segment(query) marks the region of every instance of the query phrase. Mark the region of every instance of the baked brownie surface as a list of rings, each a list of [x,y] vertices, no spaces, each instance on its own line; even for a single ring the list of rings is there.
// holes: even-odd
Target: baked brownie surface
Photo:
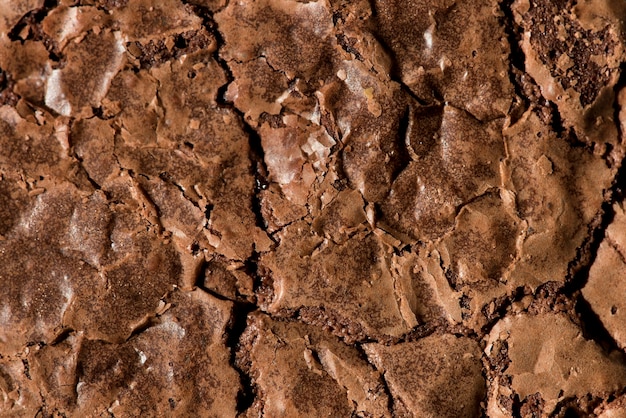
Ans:
[[[626,4],[620,0],[238,0],[4,0],[0,10],[0,417],[602,417],[626,417],[626,177],[622,164],[626,154]]]

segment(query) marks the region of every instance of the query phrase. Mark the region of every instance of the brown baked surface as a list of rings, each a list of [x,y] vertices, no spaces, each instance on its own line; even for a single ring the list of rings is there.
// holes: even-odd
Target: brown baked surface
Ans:
[[[622,165],[626,152],[626,3],[619,0],[230,0],[4,0],[0,8],[0,417],[600,417],[626,417],[626,176]]]

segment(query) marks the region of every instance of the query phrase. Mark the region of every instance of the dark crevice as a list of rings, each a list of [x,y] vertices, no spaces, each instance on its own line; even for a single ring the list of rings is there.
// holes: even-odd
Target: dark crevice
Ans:
[[[593,310],[590,304],[580,295],[576,299],[575,309],[581,322],[581,326],[584,337],[589,340],[592,340],[599,344],[607,353],[620,352],[621,350],[598,316]],[[622,355],[622,360],[626,363],[626,358]]]
[[[352,38],[348,38],[345,34],[340,33],[335,36],[339,45],[343,50],[349,54],[353,55],[357,60],[362,61],[364,60],[363,56],[360,53],[354,46],[357,40]]]
[[[237,409],[238,413],[242,414],[252,406],[255,400],[254,385],[251,376],[247,373],[239,366],[236,358],[240,343],[241,338],[247,327],[247,319],[249,314],[257,309],[253,304],[235,303],[233,314],[227,336],[227,346],[230,350],[230,364],[240,376],[241,388],[237,395]]]
[[[129,341],[135,338],[140,334],[152,327],[161,323],[156,314],[154,316],[150,316],[143,321],[143,322],[133,329],[126,341]]]
[[[269,184],[267,167],[264,158],[264,152],[261,144],[261,140],[257,133],[249,125],[245,124],[248,135],[250,148],[250,158],[255,179],[254,192],[252,199],[252,210],[255,215],[257,228],[258,227],[266,231],[267,227],[267,222],[262,213],[262,205],[259,193],[268,188]]]
[[[509,76],[511,84],[514,86],[515,92],[523,102],[523,108],[526,109],[529,107],[531,100],[527,96],[524,90],[520,79],[515,74],[525,74],[525,55],[520,45],[523,34],[522,30],[515,22],[512,9],[512,1],[501,3],[501,11],[503,12],[502,25],[504,28],[510,48],[509,61]]]
[[[0,106],[4,105],[15,106],[18,102],[20,97],[13,91],[14,86],[16,82],[12,79],[12,75],[0,68]]]
[[[442,319],[421,323],[413,328],[413,329],[404,335],[399,339],[399,343],[410,342],[419,340],[429,336],[433,334],[438,331],[447,330],[450,324],[447,320],[442,318]]]
[[[569,129],[564,126],[562,118],[557,106],[555,103],[550,101],[549,104],[551,111],[551,126],[552,130],[556,133],[558,137],[562,137],[570,139],[575,139],[575,134],[569,131]],[[573,144],[576,144],[576,141],[569,141]]]
[[[50,341],[49,345],[56,345],[61,343],[68,339],[74,332],[74,329],[68,327],[64,327],[60,332],[52,341]]]
[[[595,260],[599,247],[605,235],[605,231],[612,222],[615,214],[612,207],[613,203],[613,199],[611,198],[604,202],[598,215],[590,227],[587,237],[583,243],[577,250],[576,257],[569,263],[568,270],[568,275],[564,289],[564,293],[571,295],[575,292],[583,288],[587,282],[590,268]],[[623,169],[620,169],[616,178],[616,185],[618,178],[624,177]],[[610,191],[606,195],[610,196],[614,193]]]
[[[595,221],[590,227],[588,237],[578,251],[576,257],[569,265],[568,279],[563,290],[565,294],[575,298],[576,302],[575,309],[580,321],[585,338],[594,340],[608,352],[619,351],[619,347],[589,303],[585,300],[579,292],[586,284],[589,277],[589,272],[596,258],[600,245],[605,238],[606,230],[613,221],[615,214],[613,207],[614,203],[624,201],[626,186],[626,169],[623,164],[624,155],[620,152],[613,153],[608,150],[607,157],[612,158],[618,157],[618,161],[608,161],[609,166],[617,167],[617,173],[610,189],[605,194],[605,199],[600,212]],[[626,63],[621,63],[621,76],[614,88],[615,96],[614,107],[614,119],[617,123],[618,135],[624,137],[619,120],[620,107],[617,98],[621,89],[626,88]]]
[[[48,52],[50,60],[59,63],[62,59],[62,55],[56,42],[42,30],[41,24],[44,19],[58,4],[58,0],[44,0],[43,7],[27,12],[9,32],[7,37],[14,42],[23,42],[26,40],[41,41]],[[21,36],[22,32],[27,28],[29,28],[28,34],[24,40]]]
[[[410,87],[403,82],[399,77],[397,78],[391,77],[391,80],[399,84],[402,91],[418,104],[421,106],[435,106],[445,102],[444,98],[441,96],[436,97],[437,101],[430,103],[424,99],[417,96]]]
[[[494,305],[493,310],[489,308],[490,304],[485,305],[482,309],[481,313],[487,321],[486,324],[481,327],[481,334],[486,335],[490,333],[492,328],[507,314],[514,303],[519,301],[531,292],[525,286],[520,286],[513,290],[512,294],[501,297],[492,301]],[[539,290],[534,296],[540,294]]]
[[[237,400],[236,405],[238,414],[241,414],[251,407],[255,399],[254,388],[251,376],[247,373],[239,366],[236,358],[240,343],[241,338],[246,329],[248,315],[258,309],[255,304],[230,299],[220,294],[205,287],[205,282],[208,263],[205,261],[201,267],[195,281],[195,286],[215,298],[221,300],[233,303],[232,315],[227,330],[225,343],[230,355],[229,364],[238,373],[241,385],[241,389],[237,392]],[[256,256],[246,262],[248,273],[253,273],[256,269]]]
[[[569,276],[563,289],[563,294],[575,299],[575,310],[581,322],[581,327],[585,338],[593,340],[601,346],[608,352],[619,350],[619,347],[591,306],[579,292],[587,283],[589,276],[589,272],[596,258],[600,245],[605,237],[605,231],[613,221],[615,214],[612,206],[614,202],[623,200],[623,188],[626,183],[626,171],[622,165],[618,171],[611,190],[607,194],[608,198],[602,206],[601,212],[594,225],[591,226],[588,237],[579,249],[576,257],[569,265]]]
[[[620,143],[626,139],[626,133],[622,129],[622,124],[620,120],[620,112],[621,108],[618,99],[620,91],[626,88],[626,61],[621,63],[620,68],[620,77],[614,87],[613,120],[616,121],[617,132]],[[616,194],[614,198],[620,201],[624,198],[624,192],[626,188],[626,178],[623,174],[616,182],[615,190]],[[621,165],[625,157],[623,151],[621,152],[610,153],[609,158],[610,156],[609,162],[610,166]],[[622,111],[626,112],[626,108]]]
[[[411,157],[407,148],[408,136],[410,134],[412,113],[410,106],[407,106],[399,122],[398,132],[396,138],[396,150],[397,154],[393,160],[394,168],[391,174],[390,184],[393,184],[397,178],[405,169],[411,161]]]
[[[271,273],[259,264],[260,254],[254,250],[251,257],[244,262],[245,271],[249,276],[253,278],[253,289],[256,300],[257,306],[262,307],[270,303],[274,297],[273,278],[271,277]]]
[[[95,190],[100,190],[102,189],[101,185],[90,176],[88,172],[85,168],[84,165],[82,157],[81,159],[74,151],[73,156],[77,162],[80,167],[82,172],[84,173],[87,180],[92,186]]]
[[[451,269],[446,268],[445,264],[443,259],[440,259],[440,266],[448,283],[453,290],[455,291],[459,291],[458,287],[458,275]]]
[[[159,175],[159,179],[168,184],[170,184],[175,187],[179,190],[184,199],[191,203],[195,208],[202,210],[199,203],[195,200],[190,197],[186,192],[185,188],[176,181],[175,177],[168,172],[160,172]]]
[[[531,76],[526,73],[525,62],[525,54],[521,46],[523,35],[523,28],[516,24],[512,11],[513,0],[506,0],[501,3],[501,9],[503,16],[501,20],[509,45],[510,50],[509,57],[509,78],[518,100],[514,100],[509,111],[510,121],[511,125],[515,124],[529,108],[533,107],[535,111],[544,122],[551,124],[553,128],[557,128],[558,133],[565,131],[559,114],[555,104],[550,102],[544,98],[539,87]]]
[[[25,358],[21,360],[24,368],[24,374],[28,380],[32,380],[32,378],[30,372],[30,366],[28,361],[29,360]]]
[[[381,45],[382,49],[387,52],[387,56],[390,58],[391,64],[389,72],[389,76],[392,81],[398,82],[401,86],[405,87],[408,92],[413,95],[413,93],[409,87],[404,84],[401,80],[401,75],[402,73],[399,65],[398,60],[394,53],[393,49],[389,47],[379,34],[372,30],[372,34],[377,42]],[[377,22],[375,18],[373,19],[374,27],[377,27]],[[375,12],[376,8],[372,6],[372,11]],[[426,101],[420,100],[421,103]]]
[[[612,205],[616,200],[622,198],[626,177],[623,169],[619,169],[611,190],[604,194],[607,198],[600,212],[590,226],[587,238],[577,250],[575,258],[569,263],[567,280],[563,286],[555,291],[575,301],[575,310],[582,323],[583,332],[586,338],[592,339],[609,351],[617,349],[617,345],[592,309],[588,302],[583,299],[579,292],[585,285],[588,279],[589,271],[595,259],[600,244],[604,237],[605,231],[612,221],[614,216]],[[547,109],[543,112],[551,116],[549,122],[552,129],[558,136],[566,139],[572,146],[580,144],[573,131],[565,127],[556,103],[547,101],[542,97],[538,100],[539,91],[525,72],[525,55],[520,45],[524,31],[515,23],[510,1],[504,1],[501,6],[504,15],[503,22],[511,50],[509,58],[510,69],[509,74],[516,93],[523,102],[523,109],[527,109],[531,104]],[[623,72],[620,81],[615,88],[616,94],[626,82]],[[615,100],[615,120],[618,121],[619,106]],[[534,301],[543,297],[536,292]],[[606,155],[612,154],[608,148]],[[505,308],[498,317],[505,313]],[[532,83],[530,87],[524,84]],[[621,162],[613,163],[618,166]]]
[[[34,22],[41,22],[47,15],[51,10],[57,6],[58,1],[54,0],[45,0],[42,8],[35,9],[27,12],[9,32],[7,37],[12,41],[20,41],[24,40],[20,37],[20,34],[23,30],[25,28]]]
[[[210,203],[206,205],[204,214],[207,221],[210,221],[212,210],[213,212],[214,206],[214,205]]]
[[[220,300],[235,303],[239,305],[246,306],[250,306],[255,307],[254,305],[247,303],[237,299],[233,299],[223,295],[220,293],[208,288],[205,286],[206,280],[206,276],[207,268],[209,264],[207,261],[204,261],[199,269],[199,272],[194,283],[195,287],[209,294],[213,297]]]
[[[373,362],[371,362],[361,344],[355,344],[354,347],[358,353],[361,359],[372,367],[372,368],[380,373],[379,382],[382,388],[388,399],[387,407],[389,411],[394,411],[394,398],[387,382],[384,375],[384,371],[379,370]]]
[[[580,398],[574,397],[568,397],[560,401],[556,406],[554,412],[549,416],[552,418],[584,418],[596,415],[592,412],[601,405],[603,401],[601,398],[589,394]]]
[[[115,115],[109,115],[105,116],[103,106],[94,107],[92,106],[93,117],[104,121],[113,119]]]
[[[275,242],[279,242],[279,238],[276,236],[279,234],[283,231],[288,228],[292,225],[304,220],[308,217],[308,214],[301,217],[299,217],[276,228],[271,231],[273,232],[268,232],[268,236]]]
[[[229,350],[230,354],[229,364],[238,374],[240,379],[241,387],[237,395],[237,412],[241,414],[251,407],[255,399],[254,391],[254,387],[251,376],[239,366],[236,358],[240,343],[241,338],[246,329],[248,315],[258,309],[255,304],[230,299],[220,294],[205,287],[206,272],[208,263],[204,262],[200,269],[195,282],[196,287],[209,294],[217,299],[233,303],[233,308],[230,322],[227,328],[226,341],[226,346]],[[245,265],[248,274],[254,275],[256,271],[256,255],[247,261]]]
[[[613,204],[624,199],[624,191],[626,187],[626,169],[623,165],[623,160],[615,163],[618,167],[612,186],[605,194],[605,199],[600,212],[592,223],[586,241],[578,248],[576,258],[571,261],[568,267],[568,277],[562,293],[576,299],[575,310],[579,317],[585,338],[594,340],[608,352],[620,349],[619,347],[590,305],[579,292],[587,283],[589,276],[589,272],[596,258],[600,245],[605,238],[606,231],[613,221],[615,216]],[[616,97],[620,89],[626,87],[626,74],[622,73],[619,81],[615,87]],[[615,120],[619,121],[618,115],[620,110],[616,99],[614,106],[615,110]],[[619,135],[624,135],[618,122]]]
[[[234,80],[232,72],[226,60],[221,56],[220,51],[225,42],[222,35],[219,31],[213,17],[213,13],[208,8],[196,5],[189,5],[192,9],[203,21],[203,26],[214,36],[217,43],[217,48],[213,55],[213,57],[222,69],[226,77],[227,82],[218,88],[216,101],[219,107],[231,110],[238,116],[242,127],[249,140],[249,158],[251,162],[251,170],[255,180],[254,189],[251,204],[256,221],[256,226],[266,231],[267,227],[267,223],[262,214],[259,193],[264,190],[269,186],[268,171],[264,158],[264,151],[262,147],[261,139],[255,129],[247,123],[244,113],[240,110],[231,102],[226,99],[226,93],[229,86]]]

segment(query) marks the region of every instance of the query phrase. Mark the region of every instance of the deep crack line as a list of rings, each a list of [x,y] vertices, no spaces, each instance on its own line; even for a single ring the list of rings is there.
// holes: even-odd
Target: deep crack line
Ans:
[[[610,189],[605,192],[605,200],[590,229],[587,239],[577,251],[576,258],[569,263],[568,270],[568,278],[563,290],[564,294],[576,300],[575,310],[579,317],[585,338],[594,340],[608,352],[623,352],[618,345],[588,301],[584,298],[580,292],[586,285],[589,279],[589,273],[597,257],[601,243],[607,240],[606,231],[613,221],[616,215],[613,205],[624,200],[624,188],[626,184],[626,172],[624,152],[620,154],[623,160],[617,162],[617,171]],[[626,87],[626,66],[623,62],[621,66],[622,72],[620,79],[614,88],[615,94],[614,106],[616,123],[619,137],[624,137],[619,117],[620,110],[619,99],[619,92]]]
[[[623,161],[611,162],[609,157],[614,156],[610,153],[605,158],[609,166],[618,167],[613,183],[610,189],[606,191],[604,203],[588,227],[587,237],[577,249],[574,259],[569,262],[567,276],[565,282],[558,292],[575,302],[575,310],[580,320],[586,338],[592,339],[609,351],[619,349],[615,341],[610,335],[592,308],[579,292],[587,284],[590,269],[596,259],[599,247],[604,238],[606,230],[613,220],[615,214],[612,206],[617,199],[623,198],[622,188],[626,183],[626,173],[622,165]],[[500,6],[503,16],[503,25],[505,29],[510,47],[509,62],[509,78],[515,89],[516,94],[523,102],[523,112],[531,106],[534,100],[527,96],[516,74],[527,77],[525,73],[525,55],[520,44],[522,37],[521,28],[516,24],[512,9],[513,1],[503,1]],[[544,99],[545,103],[537,104],[549,108],[552,116],[551,127],[562,139],[569,135],[575,135],[573,131],[563,126],[561,116],[555,103]],[[622,73],[620,80],[614,88],[616,98],[614,103],[615,115],[614,119],[617,123],[618,135],[623,138],[619,121],[619,113],[618,92],[626,86],[625,63],[621,64]],[[620,157],[624,159],[622,151]]]
[[[523,101],[522,115],[528,109],[532,100],[526,96],[523,88],[514,74],[519,73],[524,74],[525,70],[525,55],[520,45],[522,37],[518,27],[515,22],[512,9],[513,0],[509,2],[503,1],[500,6],[503,17],[502,22],[509,46],[509,79],[515,90],[516,95]]]
[[[225,42],[210,11],[200,6],[193,7],[201,13],[197,14],[202,18],[205,29],[214,36],[217,44],[213,57],[223,71],[226,78],[226,83],[218,88],[216,102],[218,107],[229,110],[235,114],[240,121],[243,130],[248,139],[249,148],[248,155],[250,162],[251,173],[254,179],[251,207],[256,219],[256,226],[267,232],[267,223],[264,218],[261,209],[261,201],[259,193],[270,185],[267,179],[268,173],[264,158],[264,152],[260,137],[251,125],[247,123],[244,113],[231,102],[225,99],[228,87],[234,82],[234,77],[228,63],[220,54]],[[227,329],[226,346],[230,353],[229,365],[238,373],[241,387],[237,395],[237,413],[242,414],[252,406],[256,399],[256,395],[252,377],[238,364],[237,354],[240,349],[241,339],[246,330],[249,314],[259,309],[258,302],[250,303],[230,300],[207,289],[204,285],[204,268],[196,279],[196,287],[219,299],[228,300],[233,304],[230,323]],[[255,251],[244,263],[247,273],[253,278],[255,296],[261,281],[259,273],[259,254]]]
[[[221,55],[221,51],[225,43],[222,33],[219,30],[218,26],[213,17],[214,15],[209,9],[199,6],[194,6],[198,16],[202,18],[204,28],[215,37],[217,46],[215,51],[213,57],[223,71],[227,81],[223,85],[218,88],[217,93],[216,103],[219,108],[227,109],[233,112],[237,116],[240,121],[242,128],[248,139],[249,149],[248,155],[251,165],[251,173],[254,177],[253,193],[251,204],[256,221],[256,226],[267,233],[267,222],[264,218],[261,209],[261,200],[258,194],[269,186],[268,175],[268,171],[264,157],[264,152],[261,139],[257,132],[246,120],[244,112],[237,108],[234,103],[226,99],[226,93],[229,87],[235,80],[228,62]]]
[[[227,330],[226,346],[230,352],[230,366],[238,373],[240,380],[241,388],[237,395],[237,409],[238,413],[242,414],[252,406],[255,400],[255,392],[252,377],[244,370],[239,365],[237,359],[237,353],[239,349],[241,338],[247,327],[247,321],[249,314],[258,309],[256,306],[250,304],[234,303],[234,308],[232,313],[230,326]]]
[[[387,406],[389,411],[394,411],[395,404],[395,400],[394,398],[388,382],[387,381],[384,374],[384,370],[379,370],[375,363],[371,361],[361,343],[358,343],[353,346],[358,353],[360,358],[370,366],[374,370],[379,373],[379,383],[382,387],[385,394],[388,398]]]

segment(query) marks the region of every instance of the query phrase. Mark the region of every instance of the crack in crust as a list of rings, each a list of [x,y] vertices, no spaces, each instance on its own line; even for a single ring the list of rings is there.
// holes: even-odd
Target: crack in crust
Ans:
[[[606,0],[414,1],[167,0],[158,6],[147,0],[108,0],[76,3],[26,0],[0,15],[0,282],[8,288],[0,303],[0,414],[115,416],[165,415],[270,416],[278,415],[395,416],[606,416],[624,409],[626,378],[621,300],[602,296],[608,277],[625,272],[626,241],[622,237],[626,84],[623,27],[616,18],[624,10]],[[452,393],[463,401],[452,404],[443,398]],[[559,334],[573,335],[570,343],[559,341]],[[591,361],[572,361],[579,354]],[[535,335],[534,347],[524,338]]]

